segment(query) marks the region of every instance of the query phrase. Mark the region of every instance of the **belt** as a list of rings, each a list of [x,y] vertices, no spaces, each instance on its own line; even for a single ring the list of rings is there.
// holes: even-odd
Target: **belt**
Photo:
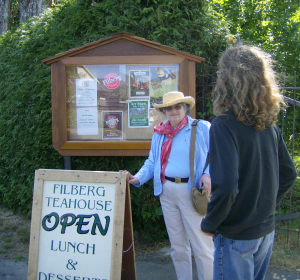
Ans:
[[[166,179],[173,182],[178,183],[187,183],[189,179],[190,178],[174,178],[166,176],[165,175],[165,179]]]

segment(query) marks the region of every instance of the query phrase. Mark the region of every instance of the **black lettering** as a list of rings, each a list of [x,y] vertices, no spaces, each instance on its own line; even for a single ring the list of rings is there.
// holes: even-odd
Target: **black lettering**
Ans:
[[[71,208],[71,203],[74,203],[74,209],[76,209],[76,200],[77,202],[76,198],[73,202],[70,198],[69,200],[69,208]]]
[[[54,194],[57,187],[58,189],[60,185],[58,184],[54,184],[54,188],[53,192]]]
[[[88,186],[88,194],[87,194],[89,197],[89,193],[92,192],[93,196],[95,196],[94,192],[94,188],[96,187],[92,186]]]
[[[92,201],[88,200],[88,209],[93,210],[95,207],[95,200],[93,200],[93,205],[94,203],[93,208],[90,208],[90,202]]]
[[[74,245],[70,242],[68,242],[68,250],[67,251],[69,252],[70,245],[73,249],[73,253],[75,253],[76,242],[75,241]]]
[[[51,242],[51,250],[53,251],[57,251],[57,249],[54,250],[53,245],[53,239]]]
[[[78,188],[77,190],[78,186],[76,185],[72,185],[71,192],[72,195],[77,195],[78,193]],[[76,190],[76,193],[73,193],[73,190]]]
[[[105,211],[110,211],[113,209],[111,208],[108,210],[107,207],[111,205],[110,204],[113,202],[109,201],[105,201]]]
[[[70,192],[66,193],[66,185],[64,185],[64,194],[70,194]]]
[[[66,246],[66,242],[64,242],[64,247],[65,247],[62,251],[61,245],[62,243],[63,242],[59,241],[59,251],[63,252],[66,251]]]
[[[83,209],[86,208],[86,201],[83,199],[82,199],[78,201],[77,205],[79,209]],[[83,202],[84,204],[84,206],[82,207],[80,207],[80,203]]]
[[[82,254],[84,254],[84,250],[83,252],[79,250],[79,247],[81,244],[84,245],[84,243],[79,243],[77,246],[77,251]]]
[[[96,191],[97,195],[100,196],[105,196],[105,192],[104,187],[98,187]],[[100,193],[99,195],[99,189],[102,189],[102,194]]]
[[[87,187],[85,186],[80,186],[79,196],[80,195],[86,195],[86,193],[82,193],[82,191]]]
[[[39,278],[37,279],[42,280],[47,280],[47,275],[44,273],[43,272],[39,272]],[[41,275],[43,275],[43,276],[41,279]]]
[[[94,246],[89,246],[89,244],[87,244],[86,250],[86,254],[90,253],[89,252],[89,248],[93,248],[93,253],[91,254],[95,254],[95,244],[92,245]]]
[[[97,203],[98,206],[99,204],[100,208],[101,209],[97,208],[95,209],[97,210],[103,210],[103,204],[101,203],[104,203],[100,200],[98,200]]]
[[[51,231],[55,229],[57,226],[59,222],[59,215],[57,213],[53,212],[49,214],[44,217],[42,221],[42,225],[43,229],[47,231]],[[46,222],[46,220],[49,224],[51,221],[51,217],[54,216],[55,218],[55,222],[53,226],[49,228],[47,227]]]
[[[74,224],[76,220],[76,216],[75,215],[71,213],[68,213],[63,215],[62,214],[60,223],[62,226],[61,233],[64,234],[67,226],[70,226]],[[71,220],[68,224],[68,217],[71,217]]]
[[[98,214],[95,214],[93,215],[95,219],[94,222],[91,233],[92,235],[96,235],[95,229],[96,231],[96,226],[97,226],[102,236],[105,236],[107,233],[109,226],[110,221],[110,217],[108,216],[105,217],[106,221],[105,229],[103,229],[102,225],[99,218]]]
[[[80,220],[76,223],[77,227],[77,233],[82,234],[86,234],[90,231],[88,230],[83,230],[80,228],[84,225],[86,225],[90,222],[84,222],[84,218],[90,218],[94,215],[78,215],[77,218],[78,219]]]

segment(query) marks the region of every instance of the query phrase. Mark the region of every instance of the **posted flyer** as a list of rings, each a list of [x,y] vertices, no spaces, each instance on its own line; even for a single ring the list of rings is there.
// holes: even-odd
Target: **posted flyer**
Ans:
[[[130,128],[134,128],[149,127],[149,100],[137,100],[135,101],[131,101],[128,105],[128,112],[129,126]]]
[[[108,140],[123,139],[123,112],[121,111],[103,111],[101,116],[102,122],[102,137],[103,139]]]
[[[76,106],[97,106],[97,81],[94,79],[76,79]]]
[[[176,91],[178,90],[179,72],[179,66],[177,65],[162,65],[158,66],[151,66],[150,69],[150,108],[153,108],[153,103],[161,104],[162,102],[162,98],[165,93],[172,91]]]
[[[83,108],[79,107],[81,108],[76,108],[77,128],[77,135],[98,135],[98,114],[97,107],[85,107]]]
[[[130,97],[134,98],[137,97],[137,98],[144,97],[148,97],[149,95],[149,83],[150,79],[149,70],[142,71],[136,70],[138,71],[132,70],[130,72]]]

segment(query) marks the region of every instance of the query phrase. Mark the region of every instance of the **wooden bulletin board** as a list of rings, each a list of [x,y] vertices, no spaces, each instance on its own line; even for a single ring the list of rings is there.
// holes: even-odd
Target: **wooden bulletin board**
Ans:
[[[76,280],[99,279],[103,280],[136,279],[135,266],[129,187],[125,174],[117,172],[84,171],[48,170],[36,170],[35,177],[30,244],[28,272],[28,280],[70,279]]]
[[[120,32],[42,60],[44,64],[51,65],[52,126],[52,134],[53,146],[62,156],[148,156],[150,148],[154,125],[166,120],[165,116],[154,109],[153,103],[161,104],[165,93],[172,91],[181,91],[186,96],[196,97],[196,63],[203,63],[205,59],[180,50],[138,37],[126,32]],[[191,116],[195,117],[196,113],[195,106],[191,110]]]

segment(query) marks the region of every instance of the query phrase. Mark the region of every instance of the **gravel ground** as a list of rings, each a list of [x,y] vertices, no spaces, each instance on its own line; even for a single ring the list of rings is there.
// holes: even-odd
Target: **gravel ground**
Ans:
[[[11,211],[4,209],[0,207],[0,280],[27,280],[29,243],[29,238],[30,220],[15,214]],[[146,243],[135,237],[135,258],[137,278],[139,280],[164,280],[166,279],[171,280],[176,279],[174,267],[169,253],[170,249],[170,245],[168,240],[158,242]],[[300,275],[280,270],[270,268],[267,273],[266,280],[273,280],[277,279],[282,280],[300,280]],[[194,264],[194,275],[193,280],[197,279],[196,269]]]
[[[136,258],[136,274],[138,280],[176,280],[175,271],[171,260],[167,258]],[[6,259],[8,260],[0,260],[0,280],[27,280],[27,268],[28,264],[27,261],[16,261]],[[300,280],[300,275],[290,273],[290,272],[283,271],[272,269],[268,269],[268,271],[265,280]],[[197,276],[195,272],[195,265],[194,268],[194,273],[193,280],[197,280]]]

